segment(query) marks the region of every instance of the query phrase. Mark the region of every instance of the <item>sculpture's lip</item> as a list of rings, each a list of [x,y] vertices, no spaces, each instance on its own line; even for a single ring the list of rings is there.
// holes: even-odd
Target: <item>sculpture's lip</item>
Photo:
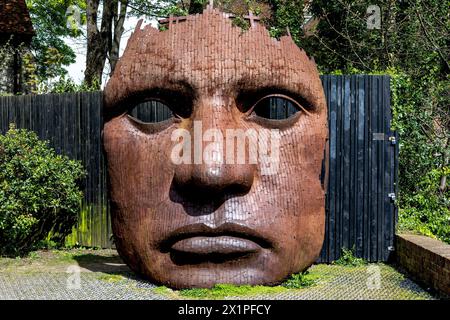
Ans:
[[[218,254],[222,255],[241,254],[246,254],[255,253],[261,250],[261,247],[256,243],[251,240],[232,236],[197,236],[180,240],[173,244],[171,248],[171,251],[180,253],[200,255],[213,255]]]
[[[273,246],[268,240],[255,230],[239,224],[231,223],[225,223],[216,228],[210,227],[204,224],[198,224],[188,225],[177,229],[166,239],[162,242],[161,246],[162,252],[176,251],[186,253],[192,253],[201,255],[212,254],[216,254],[253,253],[261,250],[262,248],[267,249]]]

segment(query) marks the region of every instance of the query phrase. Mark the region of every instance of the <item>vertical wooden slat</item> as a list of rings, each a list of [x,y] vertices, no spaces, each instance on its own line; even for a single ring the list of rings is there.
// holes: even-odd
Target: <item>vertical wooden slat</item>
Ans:
[[[330,173],[329,190],[330,195],[329,202],[330,209],[329,216],[329,260],[336,260],[336,220],[337,204],[336,199],[338,183],[338,170],[337,159],[339,155],[338,144],[338,120],[337,105],[336,101],[337,97],[336,78],[336,77],[330,77],[329,106],[330,120]]]
[[[386,143],[385,139],[382,141],[378,141],[377,146],[378,156],[377,161],[379,173],[378,180],[378,200],[377,198],[378,206],[377,233],[377,250],[376,261],[381,260],[383,256],[384,240],[384,205],[384,197],[387,196],[385,189],[385,159],[384,154]],[[383,94],[383,77],[377,77],[378,90],[377,94],[378,118],[378,131],[384,135],[388,133],[385,128],[385,108]]]
[[[341,247],[350,248],[352,247],[350,240],[350,191],[350,175],[351,169],[350,162],[352,137],[350,133],[351,123],[350,88],[350,82],[348,77],[344,77],[341,88],[343,93],[342,96],[342,149],[342,161],[341,163],[342,167],[341,171],[342,177],[342,216],[341,223],[342,227],[341,231],[342,237]]]
[[[356,83],[356,77],[349,77],[350,84],[348,90],[349,90],[350,104],[350,137],[351,141],[350,150],[350,176],[349,189],[350,187],[349,196],[349,247],[356,249],[356,210],[355,210],[357,198],[356,195],[356,185],[357,163],[356,149],[357,145],[356,124],[356,96],[357,92]]]
[[[329,227],[330,207],[330,203],[329,198],[330,194],[329,189],[329,184],[326,192],[325,215],[326,213],[325,222],[325,232],[323,244],[322,248],[318,262],[325,262],[329,261],[329,244],[330,240],[329,235]],[[327,100],[327,105],[330,105],[329,100],[329,76],[321,76],[321,79],[325,94],[326,102]],[[328,127],[331,128],[331,117],[329,114],[328,121]],[[329,158],[331,150],[329,150]],[[330,137],[327,138],[330,139]]]
[[[356,109],[357,115],[355,120],[356,122],[356,130],[357,150],[356,154],[357,162],[356,171],[357,169],[356,193],[355,197],[356,201],[355,211],[356,221],[356,254],[361,257],[364,251],[364,215],[366,212],[364,193],[365,169],[365,135],[366,125],[365,121],[366,117],[365,108],[365,101],[364,78],[363,76],[357,76],[356,80],[357,84],[357,98],[356,102],[357,104]]]
[[[365,116],[364,123],[365,121],[364,140],[364,194],[363,198],[364,202],[364,214],[363,218],[364,230],[364,245],[363,258],[368,260],[370,257],[370,213],[371,208],[370,197],[370,175],[371,171],[370,160],[371,133],[370,124],[370,110],[369,103],[370,99],[369,84],[369,78],[365,77],[363,83],[365,93],[364,98],[364,110]]]
[[[378,164],[379,142],[380,141],[374,140],[374,133],[379,133],[378,120],[377,100],[378,86],[378,79],[372,76],[369,80],[371,84],[369,90],[371,90],[370,109],[371,107],[371,132],[370,136],[371,142],[371,175],[371,187],[370,191],[371,207],[371,213],[370,224],[371,228],[370,247],[370,261],[376,261],[377,249],[378,233],[377,225],[378,227],[378,213],[379,177],[380,173]]]

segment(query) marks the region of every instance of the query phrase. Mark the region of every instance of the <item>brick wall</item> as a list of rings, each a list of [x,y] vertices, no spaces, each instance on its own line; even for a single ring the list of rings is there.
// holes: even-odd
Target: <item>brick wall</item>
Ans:
[[[432,288],[439,292],[445,297],[450,297],[450,245],[446,244],[442,242],[425,236],[406,234],[398,234],[396,238],[397,263],[409,273],[416,281],[421,282],[427,286]]]

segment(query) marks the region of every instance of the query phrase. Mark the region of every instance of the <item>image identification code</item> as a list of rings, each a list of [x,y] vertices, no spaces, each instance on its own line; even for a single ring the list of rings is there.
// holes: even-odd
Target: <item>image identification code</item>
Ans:
[[[204,306],[190,306],[187,304],[184,306],[179,307],[178,314],[181,315],[202,315],[207,318],[214,314],[231,315],[268,315],[270,311],[271,305],[255,304],[234,305],[232,304],[224,304],[219,308],[210,307]]]

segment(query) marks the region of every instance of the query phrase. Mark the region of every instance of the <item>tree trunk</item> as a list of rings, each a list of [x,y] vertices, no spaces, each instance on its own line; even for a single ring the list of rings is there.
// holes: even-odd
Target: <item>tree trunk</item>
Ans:
[[[104,64],[101,63],[102,51],[101,40],[101,36],[98,29],[97,24],[97,13],[99,6],[100,0],[87,0],[87,49],[86,61],[85,78],[85,82],[90,86],[94,85],[95,79],[98,79],[102,72]]]
[[[103,71],[108,54],[111,50],[112,46],[112,33],[114,13],[117,12],[118,0],[104,0],[103,2],[101,26],[99,31],[97,24],[99,4],[100,4],[100,0],[87,0],[87,52],[86,61],[85,80],[86,84],[92,87],[100,88],[102,80]]]
[[[129,2],[128,0],[122,0],[120,3],[120,10],[118,13],[117,10],[119,10],[118,6],[115,7],[116,10],[114,16],[114,34],[111,48],[109,56],[109,60],[111,68],[110,75],[112,75],[114,71],[119,58],[120,44],[121,39],[124,31],[124,24],[126,16],[127,7]]]

